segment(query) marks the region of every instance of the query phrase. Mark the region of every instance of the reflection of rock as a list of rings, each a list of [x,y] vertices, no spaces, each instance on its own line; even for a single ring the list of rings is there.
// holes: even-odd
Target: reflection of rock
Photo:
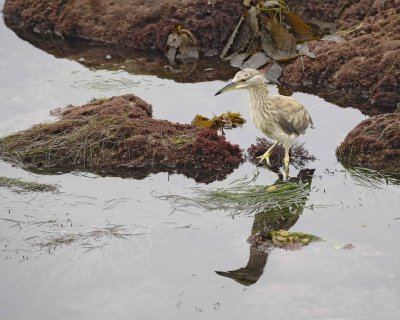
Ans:
[[[80,170],[93,172],[103,175],[116,175],[126,177],[143,178],[149,174],[158,172],[181,173],[200,182],[208,182],[223,179],[237,167],[243,159],[238,145],[232,145],[212,130],[198,128],[191,125],[177,124],[152,118],[152,106],[132,94],[103,100],[98,100],[80,107],[68,107],[58,111],[61,120],[52,123],[40,124],[22,132],[12,134],[0,140],[0,158],[19,164],[30,170],[45,172],[54,172]]]
[[[217,271],[216,273],[222,276],[228,277],[243,285],[249,286],[257,282],[263,273],[270,252],[274,245],[267,239],[267,235],[272,231],[281,229],[288,230],[296,223],[303,210],[308,197],[306,196],[295,205],[270,208],[256,214],[254,220],[250,236],[248,240],[251,245],[249,259],[246,266],[232,271]],[[306,169],[300,171],[297,177],[290,178],[290,182],[296,182],[306,184],[310,187],[314,170]],[[278,180],[275,185],[280,185],[282,182]]]
[[[400,98],[400,3],[394,0],[382,1],[365,0],[353,2],[343,0],[326,2],[316,1],[291,1],[287,2],[298,12],[303,12],[306,17],[321,18],[331,21],[336,20],[336,25],[341,31],[346,41],[341,42],[327,41],[321,41],[310,44],[312,51],[315,55],[315,59],[305,57],[289,63],[284,69],[280,82],[311,93],[316,93],[331,102],[339,105],[356,107],[368,114],[393,111]]]
[[[347,136],[341,145],[337,148],[336,153],[337,157],[343,164],[351,166],[356,166],[369,168],[400,176],[400,114],[396,113],[392,113],[369,118],[363,121],[354,128]]]
[[[123,70],[130,73],[144,75],[155,75],[161,78],[171,78],[178,82],[193,82],[231,79],[234,75],[236,70],[230,66],[228,62],[217,63],[217,58],[200,59],[194,63],[184,64],[173,70],[166,68],[168,61],[163,55],[143,52],[134,52],[126,48],[85,41],[76,41],[56,39],[40,38],[30,32],[25,32],[20,30],[16,30],[18,36],[39,48],[57,57],[71,59],[80,63],[89,68],[112,70]],[[110,59],[105,58],[108,56],[113,57]]]
[[[98,41],[104,43],[140,50],[157,50],[163,53],[169,33],[179,25],[189,30],[198,37],[200,47],[206,56],[217,55],[222,49],[223,43],[227,40],[243,10],[241,0],[228,1],[222,0],[205,1],[201,0],[184,1],[172,0],[145,1],[139,0],[97,0],[64,1],[30,0],[6,0],[3,13],[12,29],[23,29],[34,31],[39,37],[50,36]]]

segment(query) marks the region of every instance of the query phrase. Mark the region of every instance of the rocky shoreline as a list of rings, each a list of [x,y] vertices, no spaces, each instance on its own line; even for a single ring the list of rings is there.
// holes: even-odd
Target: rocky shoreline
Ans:
[[[46,51],[58,56],[68,57],[90,67],[111,68],[125,66],[126,56],[133,61],[127,68],[128,72],[154,74],[185,82],[206,81],[218,79],[225,80],[233,76],[235,69],[214,59],[221,53],[241,17],[247,15],[249,7],[244,6],[242,1],[204,0],[187,1],[165,0],[158,1],[156,5],[139,0],[114,2],[110,0],[93,1],[85,0],[79,2],[60,0],[50,2],[42,0],[6,0],[3,13],[6,24],[20,36]],[[287,0],[288,7],[311,26],[322,26],[336,36],[323,40],[310,41],[305,44],[311,52],[310,56],[302,55],[287,62],[279,62],[282,72],[278,82],[291,89],[315,94],[342,107],[355,107],[370,116],[393,113],[400,101],[400,3],[395,0],[322,1],[313,0],[301,1]],[[168,36],[183,28],[195,36],[201,58],[193,64],[165,67],[165,61],[154,57],[165,53]],[[360,154],[359,158],[344,156],[353,136],[351,132],[337,151],[338,159],[347,163],[379,169],[380,153],[375,160],[368,161]],[[363,145],[372,150],[375,143],[370,138]],[[390,124],[391,131],[400,132],[399,126]],[[203,64],[207,57],[215,57],[210,64]],[[396,158],[391,164],[398,166],[398,155],[391,155]],[[381,116],[370,120],[385,123]],[[104,56],[108,51],[107,57],[112,57],[112,63],[108,63]],[[132,56],[131,49],[139,50],[140,54]],[[271,61],[264,68],[265,72],[272,65]],[[249,5],[255,5],[258,1],[250,1]],[[387,139],[385,134],[378,139]],[[376,157],[371,152],[368,157]],[[396,122],[398,118],[390,116]],[[358,126],[354,131],[361,131]]]

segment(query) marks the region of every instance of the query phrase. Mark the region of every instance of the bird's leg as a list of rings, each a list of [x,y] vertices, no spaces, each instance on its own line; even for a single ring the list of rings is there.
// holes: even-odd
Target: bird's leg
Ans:
[[[285,147],[285,156],[284,161],[286,181],[288,179],[289,175],[289,163],[290,159],[289,154],[289,148],[287,147]]]
[[[269,159],[275,146],[277,145],[278,141],[276,142],[262,155],[258,157],[256,157],[260,159],[259,163],[261,164],[263,160],[266,160],[267,164],[270,165],[270,161]]]

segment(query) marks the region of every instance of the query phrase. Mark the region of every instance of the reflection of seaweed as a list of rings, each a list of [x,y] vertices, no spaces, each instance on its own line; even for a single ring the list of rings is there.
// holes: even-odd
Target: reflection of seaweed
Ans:
[[[375,170],[366,168],[358,167],[345,167],[355,181],[360,185],[365,187],[382,188],[382,185],[386,185],[391,184],[396,185],[400,184],[400,176],[398,175],[379,172]]]
[[[0,242],[6,242],[4,252],[26,252],[31,253],[35,252],[44,253],[50,253],[60,247],[76,244],[86,252],[104,247],[110,241],[114,238],[121,239],[131,239],[133,236],[144,235],[149,232],[143,231],[143,227],[135,225],[120,225],[108,224],[104,227],[90,228],[85,228],[84,230],[72,231],[72,223],[70,219],[63,221],[53,220],[35,221],[19,221],[12,219],[4,218],[0,218],[1,221],[8,224],[10,229],[15,229],[15,232],[8,236],[0,238]]]
[[[134,235],[139,235],[137,234],[129,233],[125,226],[119,225],[110,225],[112,226],[95,229],[96,230],[77,233],[48,233],[43,237],[35,236],[23,239],[33,247],[39,247],[42,249],[55,249],[60,246],[67,245],[74,243],[79,243],[87,251],[97,248],[100,248],[106,244],[105,239],[115,238],[128,239]]]
[[[268,189],[263,185],[252,185],[251,181],[245,180],[236,183],[227,188],[220,188],[213,190],[204,190],[196,187],[197,196],[187,197],[173,194],[160,196],[156,196],[161,199],[170,201],[176,207],[195,206],[200,207],[206,210],[220,210],[229,211],[229,215],[246,214],[253,214],[264,210],[267,208],[280,208],[284,207],[288,208],[294,212],[296,211],[297,203],[303,199],[309,192],[309,186],[303,183],[281,182],[277,183],[273,189]]]
[[[71,86],[74,88],[83,88],[101,91],[118,90],[124,90],[136,87],[140,85],[140,81],[137,81],[125,78],[113,79],[102,79],[101,76],[95,76],[100,79],[86,80],[78,80],[74,82]]]
[[[0,187],[5,187],[18,192],[22,191],[35,192],[56,192],[58,189],[56,185],[44,184],[39,183],[35,182],[30,182],[19,180],[21,179],[9,178],[0,176]]]
[[[213,210],[220,210],[227,211],[232,216],[240,214],[256,214],[260,212],[275,210],[281,213],[283,209],[295,214],[299,206],[308,196],[310,188],[310,181],[292,178],[285,182],[279,180],[271,186],[259,185],[253,184],[254,179],[245,178],[234,182],[230,186],[211,190],[207,190],[199,188],[195,188],[196,195],[188,197],[175,194],[156,196],[158,199],[167,200],[173,205],[175,209],[191,206],[202,208],[208,211]],[[307,169],[300,172],[311,171]]]

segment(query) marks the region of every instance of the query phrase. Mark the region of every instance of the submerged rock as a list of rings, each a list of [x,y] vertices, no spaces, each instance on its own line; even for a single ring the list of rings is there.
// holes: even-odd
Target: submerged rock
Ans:
[[[240,148],[236,145],[232,145],[214,131],[184,124],[179,124],[152,118],[152,106],[134,95],[125,95],[108,99],[94,101],[79,107],[69,106],[55,112],[61,118],[55,122],[36,125],[27,130],[15,133],[0,139],[0,158],[20,165],[33,171],[50,172],[65,172],[77,170],[88,171],[104,175],[114,175],[138,178],[143,178],[150,174],[159,172],[180,173],[192,178],[199,182],[208,182],[223,179],[243,161]]]
[[[336,151],[337,158],[346,166],[364,167],[388,173],[394,175],[400,176],[400,114],[396,113],[392,113],[369,118],[363,121],[354,128],[348,135]]]

